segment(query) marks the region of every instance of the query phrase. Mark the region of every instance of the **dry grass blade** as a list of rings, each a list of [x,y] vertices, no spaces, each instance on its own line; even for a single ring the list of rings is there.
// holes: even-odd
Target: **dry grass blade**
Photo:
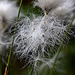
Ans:
[[[7,66],[6,66],[4,75],[8,75],[8,73]]]

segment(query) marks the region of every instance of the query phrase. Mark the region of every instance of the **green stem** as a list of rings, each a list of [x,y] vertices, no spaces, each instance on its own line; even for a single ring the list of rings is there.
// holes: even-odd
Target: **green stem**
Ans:
[[[7,66],[8,68],[10,61],[11,55],[13,46],[15,35],[18,22],[18,21],[20,14],[22,4],[22,0],[21,0],[19,10],[16,22],[14,33],[11,46],[8,59]]]
[[[71,22],[70,23],[65,34],[64,35],[63,39],[58,49],[56,57],[54,61],[53,66],[50,72],[50,75],[52,75],[53,70],[56,62],[58,58],[58,56],[61,50],[63,44],[66,38],[67,34],[69,30],[72,25],[73,22],[75,18],[75,13],[74,15]]]

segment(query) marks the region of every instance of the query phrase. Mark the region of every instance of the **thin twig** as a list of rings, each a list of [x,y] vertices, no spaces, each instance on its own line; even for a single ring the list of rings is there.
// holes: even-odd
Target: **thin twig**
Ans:
[[[73,22],[75,18],[75,12],[74,15],[72,18],[72,20],[69,25],[65,34],[64,35],[63,39],[58,49],[56,57],[54,61],[53,66],[50,72],[50,75],[52,75],[53,70],[56,62],[58,58],[58,56],[61,50],[63,44],[66,38],[67,34],[70,29],[70,27],[71,27]]]

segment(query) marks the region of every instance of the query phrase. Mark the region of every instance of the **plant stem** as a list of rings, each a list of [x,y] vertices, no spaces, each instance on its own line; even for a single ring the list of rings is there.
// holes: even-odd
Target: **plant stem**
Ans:
[[[14,33],[12,41],[10,50],[8,59],[7,66],[8,68],[10,61],[10,59],[12,51],[14,41],[16,30],[18,22],[18,21],[20,14],[22,4],[22,0],[21,0],[19,8],[19,10],[16,22]]]
[[[72,25],[73,22],[75,18],[75,12],[74,15],[72,18],[72,20],[69,25],[65,34],[64,35],[63,39],[58,49],[55,60],[54,61],[53,66],[50,72],[50,75],[52,75],[53,70],[56,62],[58,58],[59,52],[60,54],[61,49],[66,37],[69,30]]]

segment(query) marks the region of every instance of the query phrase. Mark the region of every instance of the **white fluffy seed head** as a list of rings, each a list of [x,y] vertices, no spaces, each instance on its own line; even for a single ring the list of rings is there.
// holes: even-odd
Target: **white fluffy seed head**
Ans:
[[[70,13],[70,12],[75,9],[74,4],[75,4],[75,1],[74,0],[37,0],[37,2],[34,2],[34,5],[40,7],[41,9],[44,10],[44,12],[48,14],[49,12],[51,13],[50,11],[52,11],[53,10],[54,11],[53,14],[58,16],[58,15],[64,15],[64,14]],[[55,10],[55,11],[54,10]]]
[[[4,23],[9,24],[11,24],[13,20],[17,17],[18,11],[18,7],[16,7],[16,4],[17,3],[6,0],[1,1],[3,0],[1,0],[0,3],[0,23],[6,22]],[[1,23],[0,26],[1,28]]]
[[[47,13],[51,10],[55,8],[56,8],[59,4],[60,6],[61,0],[36,0],[38,1],[34,3],[36,7],[37,6],[40,7],[43,11]],[[63,4],[63,1],[62,2]]]
[[[24,23],[24,21],[21,27],[18,28],[20,29],[19,32],[18,34],[17,32],[14,42],[17,46],[15,50],[15,53],[20,56],[21,60],[22,59],[24,58],[29,59],[29,63],[35,63],[34,66],[37,66],[38,61],[40,61],[46,63],[47,59],[48,60],[50,59],[46,57],[52,56],[50,55],[52,54],[48,52],[52,51],[50,52],[56,52],[56,45],[59,45],[61,42],[68,26],[71,20],[72,19],[68,17],[68,15],[63,17],[61,20],[59,17],[56,17],[52,15],[48,15],[48,16],[45,24],[44,22],[44,18],[46,18],[41,16],[36,18],[36,17],[32,20],[31,20],[28,18],[27,18],[24,20],[28,23]],[[55,47],[55,50],[52,49]],[[19,23],[18,26],[20,26]],[[66,25],[65,23],[66,21]],[[67,19],[68,18],[70,19]]]
[[[63,39],[65,33],[70,22],[72,18],[74,8],[74,4],[73,1],[67,0],[66,1],[64,0],[63,1],[62,5],[60,2],[59,7],[58,5],[55,9],[54,7],[54,10],[50,12],[46,19],[46,23],[44,23],[45,16],[43,17],[41,16],[36,18],[35,16],[34,19],[30,20],[27,16],[25,19],[22,20],[24,21],[22,25],[20,27],[20,23],[19,25],[20,21],[18,24],[19,28],[19,33],[17,33],[15,38],[14,42],[17,46],[15,50],[15,53],[20,56],[21,60],[22,59],[24,58],[29,59],[29,63],[34,63],[35,68],[36,67],[38,63],[38,61],[40,61],[44,63],[46,63],[46,61],[47,61],[51,58],[49,58],[52,54],[48,52],[56,52],[58,47]],[[44,10],[46,9],[44,8],[48,5],[45,4],[47,0],[37,0],[42,4],[38,5]],[[73,32],[71,31],[69,32],[67,33],[70,34]],[[58,0],[53,0],[52,2],[54,1],[54,3]],[[54,61],[50,62],[52,64],[53,62]],[[69,13],[69,17],[68,15]],[[48,7],[49,9],[49,6]]]
[[[16,7],[16,3],[14,2],[13,2],[6,0],[0,0],[0,51],[7,50],[7,49],[9,46],[12,40],[7,40],[12,38],[10,38],[11,34],[7,34],[9,33],[7,31],[10,29],[8,27],[12,24],[15,19],[16,17],[17,19],[18,11],[18,7]]]

